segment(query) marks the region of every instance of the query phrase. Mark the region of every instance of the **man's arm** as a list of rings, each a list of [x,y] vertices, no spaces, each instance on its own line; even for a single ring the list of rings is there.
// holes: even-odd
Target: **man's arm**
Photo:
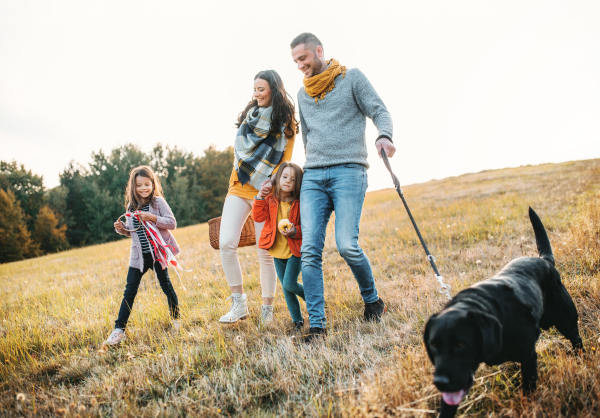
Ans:
[[[300,104],[298,107],[299,110],[300,126],[303,141],[304,149],[304,150],[306,154],[307,139],[308,129],[304,120]]]
[[[393,130],[393,125],[391,116],[385,105],[365,75],[359,70],[355,68],[356,76],[354,81],[353,90],[354,96],[358,106],[365,115],[371,119],[379,131],[379,135],[376,141],[376,145],[379,157],[381,157],[381,148],[385,149],[387,156],[392,157],[395,152],[395,147],[392,142]]]

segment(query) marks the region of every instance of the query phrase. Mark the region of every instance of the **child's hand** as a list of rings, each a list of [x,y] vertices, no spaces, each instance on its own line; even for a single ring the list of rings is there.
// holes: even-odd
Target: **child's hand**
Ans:
[[[156,222],[157,220],[157,216],[147,212],[140,211],[138,214],[140,219],[144,221],[149,221]]]
[[[267,195],[269,195],[272,189],[273,185],[271,179],[266,179],[261,186],[261,187],[257,196],[260,198],[264,199]]]
[[[296,234],[296,229],[294,225],[292,224],[291,224],[292,226],[288,228],[287,232],[281,231],[280,229],[280,233],[285,236],[290,238],[295,236]]]
[[[119,231],[123,232],[125,228],[125,226],[123,222],[118,220],[114,224],[115,229]]]

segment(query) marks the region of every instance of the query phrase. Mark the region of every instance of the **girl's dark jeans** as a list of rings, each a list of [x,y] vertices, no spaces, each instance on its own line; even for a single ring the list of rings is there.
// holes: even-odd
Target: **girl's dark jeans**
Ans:
[[[133,303],[138,291],[142,276],[150,269],[155,271],[161,287],[167,297],[169,308],[171,315],[174,319],[179,319],[178,299],[169,277],[168,269],[163,269],[158,261],[154,262],[151,253],[143,253],[144,263],[143,271],[133,267],[129,267],[126,286],[123,299],[121,305],[118,318],[115,323],[115,328],[125,329],[133,306]]]
[[[282,284],[284,295],[288,309],[294,322],[303,321],[298,296],[304,299],[304,288],[302,284],[298,283],[298,278],[301,272],[301,258],[292,255],[289,259],[283,259],[273,258],[277,274]]]

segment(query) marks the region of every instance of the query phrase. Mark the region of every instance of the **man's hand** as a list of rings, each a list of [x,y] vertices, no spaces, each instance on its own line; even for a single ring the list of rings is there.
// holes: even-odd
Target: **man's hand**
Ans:
[[[381,151],[382,149],[385,150],[386,156],[389,158],[393,157],[394,154],[396,149],[394,145],[389,139],[385,138],[380,138],[376,143],[377,152],[379,157],[382,158]]]
[[[124,232],[125,228],[125,226],[123,222],[119,220],[114,223],[114,225],[115,229],[121,232]]]
[[[261,186],[261,187],[257,196],[258,197],[262,199],[263,199],[270,194],[273,186],[272,180],[270,179],[266,179]]]
[[[285,236],[290,238],[295,236],[296,234],[296,229],[294,225],[292,224],[291,228],[289,228],[287,232],[281,231],[280,229],[280,233]]]

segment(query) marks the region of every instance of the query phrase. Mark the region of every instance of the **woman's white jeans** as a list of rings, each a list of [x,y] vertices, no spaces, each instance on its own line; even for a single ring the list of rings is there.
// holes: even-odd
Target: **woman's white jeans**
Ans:
[[[220,230],[220,253],[223,269],[228,282],[230,286],[237,286],[243,284],[242,270],[237,255],[237,250],[240,239],[241,232],[246,220],[252,209],[253,199],[244,199],[233,195],[226,197],[222,215]],[[262,297],[274,298],[276,290],[277,277],[273,259],[265,249],[259,249],[257,244],[257,254],[260,266],[260,278],[262,290]],[[264,224],[255,222],[255,226],[256,242],[258,243]]]

